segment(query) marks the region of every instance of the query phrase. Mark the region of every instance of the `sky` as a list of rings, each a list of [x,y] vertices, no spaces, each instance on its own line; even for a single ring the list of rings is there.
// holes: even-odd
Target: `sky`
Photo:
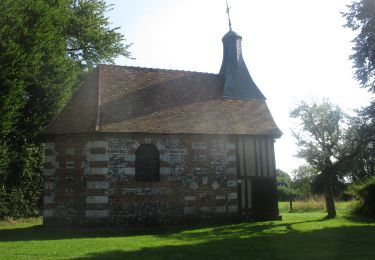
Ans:
[[[228,0],[233,30],[241,35],[244,60],[254,81],[266,97],[268,105],[276,123],[283,133],[282,137],[275,142],[277,168],[290,173],[305,162],[294,156],[298,150],[291,130],[298,123],[288,115],[303,100],[309,101],[327,98],[348,112],[367,105],[370,100],[370,93],[359,87],[359,83],[353,79],[352,62],[348,59],[352,51],[352,41],[356,34],[343,26],[346,22],[341,13],[346,11],[350,0]],[[132,45],[129,50],[135,60],[120,57],[114,61],[119,65],[218,73],[220,69],[222,58],[222,37],[229,30],[226,9],[225,0],[107,0],[107,4],[113,4],[112,10],[107,13],[112,26],[120,27],[120,31]]]

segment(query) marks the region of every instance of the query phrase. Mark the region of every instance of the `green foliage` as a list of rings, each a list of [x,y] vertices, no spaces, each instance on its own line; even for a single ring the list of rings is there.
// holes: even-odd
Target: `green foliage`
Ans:
[[[375,94],[375,1],[371,0],[361,0],[353,2],[349,7],[348,12],[342,15],[347,19],[346,27],[358,33],[353,41],[354,45],[353,49],[354,53],[350,57],[354,64],[355,73],[355,77],[360,83],[362,87],[367,88],[369,92]],[[362,180],[375,175],[375,102],[374,99],[371,104],[359,112],[358,117],[353,120],[350,134],[346,139],[349,150],[347,153],[351,155],[349,160],[343,165],[342,169],[348,171],[354,181]]]
[[[375,175],[375,136],[373,127],[362,113],[359,113],[357,117],[352,117],[350,121],[350,126],[344,137],[344,144],[341,157],[345,159],[340,162],[340,172],[344,175],[350,178],[351,182],[357,182],[368,178]]]
[[[292,181],[290,175],[287,173],[279,169],[277,169],[276,172],[276,178],[278,186],[289,186]]]
[[[373,176],[367,180],[360,183],[354,184],[351,186],[348,192],[355,198],[358,202],[356,209],[356,213],[362,214],[370,216],[375,217],[375,176]]]
[[[310,198],[313,194],[312,189],[312,185],[314,182],[318,174],[317,170],[313,167],[309,165],[303,165],[296,169],[293,173],[294,176],[293,181],[293,187],[298,198],[301,199],[306,199]]]
[[[345,26],[359,33],[353,41],[354,45],[353,49],[355,53],[350,56],[350,58],[354,63],[355,73],[356,79],[360,82],[363,87],[368,88],[371,92],[375,93],[375,1],[371,0],[362,0],[354,2],[349,6],[348,12],[343,14],[347,21]]]
[[[80,80],[95,64],[108,62],[112,62],[113,58],[119,55],[128,56],[127,45],[122,44],[123,36],[117,32],[117,28],[110,28],[108,19],[104,15],[108,7],[102,0],[1,0],[0,5],[0,158],[0,185],[8,196],[14,194],[14,200],[19,200],[19,213],[9,209],[11,215],[24,215],[34,212],[40,200],[43,157],[42,147],[38,140],[40,133],[70,98],[75,89],[80,85]],[[27,209],[34,206],[34,210]]]
[[[278,200],[281,201],[286,201],[293,200],[294,195],[291,190],[290,187],[284,186],[277,186]]]
[[[277,189],[279,201],[286,201],[293,200],[296,195],[293,189],[293,184],[290,176],[285,172],[277,168],[276,173]]]
[[[308,164],[315,168],[319,172],[332,165],[332,160],[338,159],[341,144],[344,119],[345,115],[339,107],[334,105],[325,99],[320,102],[313,102],[310,104],[306,102],[301,102],[291,113],[291,117],[297,119],[300,123],[296,130],[293,130],[293,134],[296,139],[299,150],[297,156],[306,160]]]
[[[326,205],[329,219],[336,216],[333,191],[334,179],[337,175],[338,171],[337,162],[343,159],[340,157],[343,145],[343,137],[345,130],[345,115],[339,107],[334,105],[327,100],[320,102],[313,102],[309,104],[305,102],[301,102],[291,113],[291,117],[298,119],[300,124],[293,133],[296,139],[299,150],[297,156],[306,160],[306,162],[318,172],[320,173],[323,179],[324,196],[326,200]]]

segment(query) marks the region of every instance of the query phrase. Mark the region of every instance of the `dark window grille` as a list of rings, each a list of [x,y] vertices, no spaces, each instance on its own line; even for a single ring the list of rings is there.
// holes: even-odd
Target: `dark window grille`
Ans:
[[[142,144],[136,151],[135,174],[135,180],[138,181],[150,182],[153,181],[160,181],[160,166],[159,151],[154,145],[150,144]]]

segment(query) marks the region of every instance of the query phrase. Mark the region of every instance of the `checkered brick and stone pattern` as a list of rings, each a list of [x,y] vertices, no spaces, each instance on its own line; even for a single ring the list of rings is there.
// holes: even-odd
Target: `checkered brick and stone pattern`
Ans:
[[[70,135],[54,137],[46,143],[44,213],[44,223],[49,224],[109,224],[138,225],[158,223],[180,223],[187,219],[196,219],[209,221],[216,216],[223,217],[229,217],[238,213],[236,140],[226,136],[164,135],[141,135],[107,134],[109,135],[91,136]],[[154,182],[143,182],[135,181],[135,153],[140,144],[153,144],[158,148],[160,156],[160,181]]]

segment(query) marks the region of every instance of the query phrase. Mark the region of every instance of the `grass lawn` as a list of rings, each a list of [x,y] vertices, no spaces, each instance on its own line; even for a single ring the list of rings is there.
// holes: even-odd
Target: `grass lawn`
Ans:
[[[365,218],[351,217],[343,205],[336,220],[323,220],[325,213],[320,211],[304,213],[294,213],[282,212],[283,220],[279,221],[237,224],[195,228],[132,230],[62,230],[44,229],[41,225],[41,218],[21,220],[13,222],[0,222],[0,259],[109,259],[232,259],[334,259],[375,259],[375,222]]]

